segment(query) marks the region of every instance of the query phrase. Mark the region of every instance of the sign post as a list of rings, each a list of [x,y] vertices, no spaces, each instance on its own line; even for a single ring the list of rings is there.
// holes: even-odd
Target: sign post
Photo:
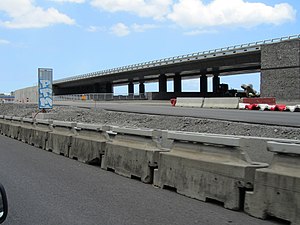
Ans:
[[[53,92],[52,88],[53,78],[53,71],[52,69],[44,68],[38,68],[38,93],[39,105],[39,109],[43,109],[41,110],[45,111],[45,109],[52,109],[53,107]]]

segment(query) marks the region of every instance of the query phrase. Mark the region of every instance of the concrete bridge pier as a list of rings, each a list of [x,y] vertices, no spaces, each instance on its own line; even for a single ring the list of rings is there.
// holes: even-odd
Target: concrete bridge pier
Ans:
[[[200,81],[200,92],[205,95],[207,94],[208,86],[207,80],[206,69],[205,71],[201,71],[200,74],[201,74]]]
[[[182,80],[180,74],[181,73],[175,73],[174,80],[173,79],[174,84],[173,82],[174,86],[174,92],[177,93],[181,93],[182,91]]]
[[[140,81],[139,86],[139,93],[141,94],[145,94],[145,85],[143,81]]]
[[[218,72],[214,72],[213,75],[213,93],[218,93],[218,91],[220,83],[220,79],[219,74]]]
[[[113,84],[111,82],[107,82],[106,85],[106,93],[113,93]]]
[[[134,93],[134,86],[133,81],[130,81],[128,85],[128,93],[129,95],[133,95]]]
[[[165,74],[161,74],[159,77],[159,92],[162,93],[166,93],[167,91],[167,78]]]

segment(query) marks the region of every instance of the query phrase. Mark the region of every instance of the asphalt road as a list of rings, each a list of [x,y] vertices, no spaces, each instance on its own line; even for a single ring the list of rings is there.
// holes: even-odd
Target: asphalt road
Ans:
[[[185,197],[170,191],[164,190],[105,171],[97,167],[90,166],[28,145],[6,137],[0,136],[0,181],[6,188],[9,204],[9,216],[3,225],[101,225],[131,225],[136,224],[141,225],[165,225],[172,224],[191,225],[195,224],[206,225],[255,225],[280,224],[275,222],[259,220],[243,213],[227,210],[217,205],[206,203]]]
[[[241,122],[256,124],[276,125],[283,126],[292,127],[296,127],[300,128],[300,112],[257,111],[225,109],[192,108],[184,107],[173,107],[164,103],[160,104],[149,104],[136,101],[134,102],[116,102],[112,103],[100,102],[95,103],[69,102],[61,102],[55,104],[75,105],[83,107],[96,107],[112,111],[129,112],[146,114],[178,116],[211,119]]]

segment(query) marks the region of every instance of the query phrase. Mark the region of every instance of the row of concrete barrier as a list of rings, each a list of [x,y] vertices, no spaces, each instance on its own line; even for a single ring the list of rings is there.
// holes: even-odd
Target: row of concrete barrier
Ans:
[[[154,130],[150,129],[137,129],[68,122],[44,120],[37,120],[16,117],[0,116],[0,130],[2,134],[46,150],[86,163],[100,165],[102,169],[108,170],[124,176],[139,179],[143,182],[150,183],[162,188],[168,188],[186,196],[204,201],[212,199],[223,203],[225,208],[236,210],[244,209],[248,214],[263,219],[270,215],[289,221],[293,224],[300,224],[300,142],[287,140],[239,137],[210,134]],[[265,163],[252,161],[248,155],[272,154],[273,159],[266,157]],[[263,159],[260,155],[255,159]],[[247,154],[253,152],[256,154]]]
[[[233,97],[213,98],[183,98],[179,97],[175,100],[171,101],[172,105],[175,106],[175,105],[179,107],[189,107],[208,108],[221,108],[234,109],[238,109],[239,105],[239,102],[240,98]]]

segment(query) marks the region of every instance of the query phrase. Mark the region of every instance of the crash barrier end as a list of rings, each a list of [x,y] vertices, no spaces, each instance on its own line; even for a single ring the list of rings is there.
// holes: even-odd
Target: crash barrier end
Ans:
[[[296,225],[300,224],[300,216],[299,212],[300,204],[300,144],[288,143],[268,142],[268,150],[274,153],[273,160],[269,168],[260,169],[256,170],[255,174],[254,187],[253,191],[246,192],[245,205],[245,212],[257,218],[265,219],[269,216],[271,216],[291,222],[292,225]]]

